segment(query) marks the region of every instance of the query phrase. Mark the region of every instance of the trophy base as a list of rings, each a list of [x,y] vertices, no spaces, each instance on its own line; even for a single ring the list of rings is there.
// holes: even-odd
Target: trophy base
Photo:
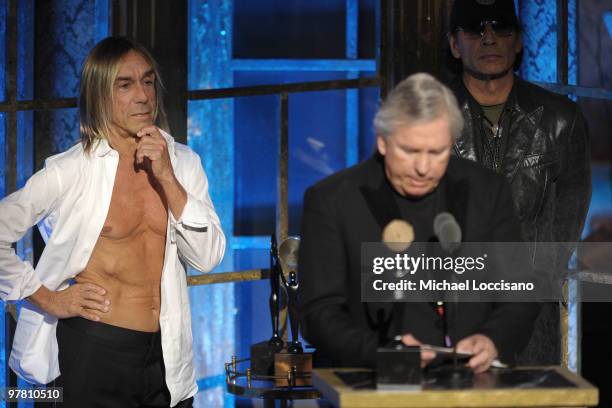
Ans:
[[[312,386],[312,353],[291,353],[282,352],[274,354],[274,376],[276,377],[275,384],[277,387]],[[292,374],[292,368],[295,367],[295,369]],[[289,383],[290,378],[292,383]]]
[[[276,346],[270,345],[268,341],[264,341],[258,343],[252,344],[250,349],[251,361],[251,371],[253,375],[265,375],[270,376],[274,375],[274,369],[275,355],[279,350]]]

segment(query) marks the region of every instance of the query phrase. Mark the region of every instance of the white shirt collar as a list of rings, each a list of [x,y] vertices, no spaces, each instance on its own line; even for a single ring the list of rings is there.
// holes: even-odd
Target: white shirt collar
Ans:
[[[100,139],[94,144],[93,148],[94,154],[98,157],[104,157],[114,150],[110,145],[106,139]],[[160,129],[160,133],[166,140],[168,148],[169,155],[173,166],[175,165],[176,157],[174,141],[174,138],[169,134],[163,130]]]

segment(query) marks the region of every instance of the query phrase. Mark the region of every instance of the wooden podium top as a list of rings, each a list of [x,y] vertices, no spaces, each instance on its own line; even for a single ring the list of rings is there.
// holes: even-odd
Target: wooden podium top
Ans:
[[[596,406],[598,402],[598,390],[582,378],[561,367],[527,367],[507,370],[502,373],[493,371],[476,375],[468,386],[457,389],[445,388],[441,386],[432,386],[426,382],[421,391],[388,391],[376,390],[371,379],[369,385],[364,385],[368,380],[354,387],[347,385],[338,375],[346,376],[346,373],[367,373],[372,371],[361,369],[315,369],[313,373],[313,384],[323,397],[339,408],[372,408],[376,407],[397,408],[409,407],[414,408],[520,407],[575,407]]]

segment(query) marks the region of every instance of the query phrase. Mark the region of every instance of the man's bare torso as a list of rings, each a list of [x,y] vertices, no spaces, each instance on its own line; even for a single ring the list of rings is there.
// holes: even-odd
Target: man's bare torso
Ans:
[[[140,331],[152,332],[159,330],[160,296],[160,283],[164,257],[167,222],[167,206],[150,182],[146,170],[135,171],[133,161],[121,159],[118,167],[109,210],[101,233],[85,270],[75,278],[78,283],[94,283],[106,289],[107,297],[110,301],[110,311],[101,314],[101,322],[108,324]]]

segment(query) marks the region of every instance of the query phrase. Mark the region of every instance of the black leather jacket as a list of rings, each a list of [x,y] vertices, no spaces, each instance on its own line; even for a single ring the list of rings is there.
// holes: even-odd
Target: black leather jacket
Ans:
[[[482,123],[482,109],[459,80],[452,87],[457,97],[465,122],[464,130],[454,146],[454,154],[479,162],[495,171],[505,175],[511,186],[515,209],[521,224],[522,237],[526,241],[535,243],[533,257],[535,268],[548,275],[554,283],[554,272],[567,265],[569,252],[542,250],[537,242],[575,242],[579,240],[589,206],[591,191],[589,136],[584,118],[577,104],[565,97],[548,91],[515,77],[514,85],[500,118],[498,136],[494,141],[492,149],[483,149],[484,131]],[[559,310],[555,303],[543,305],[531,339],[519,360],[520,364],[556,364],[560,362]]]
[[[479,162],[496,171],[505,175],[511,185],[516,212],[520,220],[523,239],[530,242],[575,242],[579,240],[589,205],[591,190],[589,137],[584,118],[577,104],[565,97],[546,90],[515,77],[514,85],[500,119],[498,147],[501,154],[485,155],[481,145],[483,139],[477,136],[484,132],[482,124],[482,109],[466,89],[462,81],[458,81],[453,87],[465,120],[465,125],[461,137],[455,142],[454,154]]]

